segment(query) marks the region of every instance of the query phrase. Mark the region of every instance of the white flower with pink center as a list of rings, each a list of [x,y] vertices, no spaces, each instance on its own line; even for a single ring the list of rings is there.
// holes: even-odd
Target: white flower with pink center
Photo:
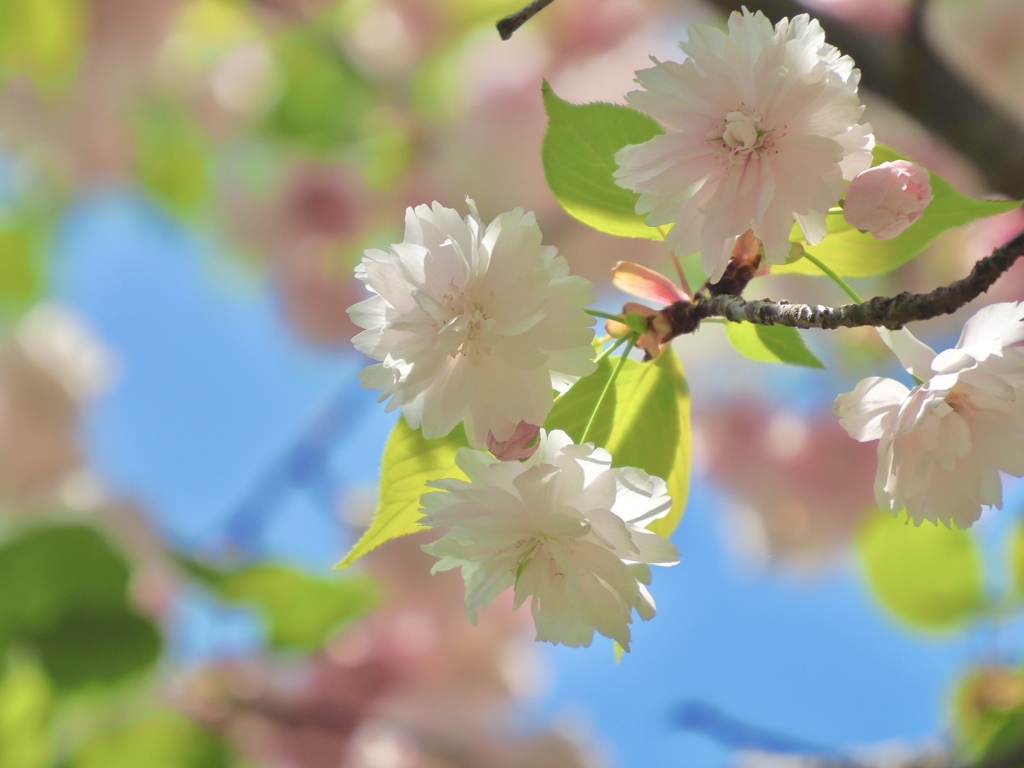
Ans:
[[[636,72],[643,89],[626,95],[630,104],[656,118],[670,130],[640,145],[628,145],[617,153],[616,183],[641,194],[637,208],[651,226],[673,225],[666,242],[680,256],[700,251],[703,268],[713,282],[724,273],[735,238],[750,229],[762,241],[768,261],[783,263],[789,253],[789,235],[795,219],[810,244],[819,243],[826,235],[825,214],[838,202],[846,181],[870,166],[874,139],[869,125],[859,123],[863,109],[856,91],[860,76],[851,59],[825,43],[821,26],[806,15],[781,20],[774,28],[762,13],[733,12],[726,33],[708,26],[691,26],[689,41],[679,44],[688,57],[683,63],[656,61],[653,68]]]
[[[575,380],[594,371],[591,319],[583,309],[592,301],[590,281],[569,274],[568,265],[554,247],[541,245],[541,234],[533,214],[517,209],[501,215],[485,227],[471,200],[467,217],[437,203],[407,209],[405,239],[388,250],[368,249],[355,274],[374,295],[347,310],[355,323],[365,329],[352,340],[356,348],[380,362],[363,370],[359,378],[365,387],[382,390],[381,400],[389,398],[388,411],[400,406],[408,423],[429,438],[445,436],[461,421],[472,446],[510,440],[521,422],[542,425],[553,404],[553,389],[564,389]]]
[[[879,440],[875,495],[879,506],[896,513],[905,507],[915,524],[925,520],[966,527],[979,518],[982,506],[1002,507],[1001,472],[1024,477],[1024,347],[1024,302],[994,304],[982,309],[967,321],[956,347],[937,354],[905,331],[891,334],[890,344],[908,371],[922,382],[910,389],[895,380],[879,377],[864,378],[852,392],[838,396],[833,410],[850,436],[861,442]]]

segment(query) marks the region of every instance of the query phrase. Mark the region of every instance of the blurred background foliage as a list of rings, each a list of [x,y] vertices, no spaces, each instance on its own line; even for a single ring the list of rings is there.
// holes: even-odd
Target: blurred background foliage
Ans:
[[[118,349],[57,301],[54,243],[84,205],[101,198],[130,199],[212,245],[210,281],[229,273],[267,288],[295,343],[337,363],[349,360],[352,328],[344,309],[362,296],[351,271],[364,249],[400,239],[403,207],[436,199],[455,207],[470,193],[486,218],[519,205],[536,210],[545,235],[614,307],[623,298],[608,295],[607,268],[622,257],[668,268],[657,244],[620,240],[586,229],[563,213],[543,179],[540,148],[545,125],[541,80],[570,102],[620,101],[649,55],[671,58],[688,22],[721,22],[724,5],[685,0],[560,0],[504,44],[492,24],[518,6],[498,0],[0,0],[0,768],[183,768],[391,766],[577,766],[603,764],[592,746],[553,724],[527,731],[509,725],[516,703],[530,688],[532,647],[522,618],[497,605],[474,631],[465,623],[458,580],[425,577],[429,564],[414,542],[393,542],[352,574],[274,557],[237,532],[259,525],[236,516],[204,539],[174,541],[140,488],[122,488],[96,464],[82,427],[103,397],[117,396]],[[719,517],[742,566],[809,579],[855,558],[865,586],[889,616],[921,635],[966,631],[1019,617],[1024,591],[1024,533],[1009,524],[997,535],[908,527],[872,509],[873,450],[849,441],[824,411],[830,398],[765,397],[764,374],[743,375],[721,336],[709,332],[680,349],[693,392],[694,460],[700,477],[727,490]],[[1024,195],[997,173],[1024,157],[1024,5],[1018,0],[813,0],[831,39],[865,67],[864,98],[879,138],[941,173],[966,194]],[[940,751],[908,757],[934,765],[991,760],[1024,744],[1024,673],[1017,649],[983,654],[962,675],[948,703],[955,735]],[[865,292],[928,288],[956,277],[1023,224],[1016,212],[942,237],[922,258],[868,284]],[[973,99],[973,123],[1006,127],[995,163],[989,139],[952,148],[948,130],[912,99],[894,98],[891,85],[920,75],[932,55]],[[261,519],[285,488],[314,482],[309,470],[342,434],[319,421],[253,490],[257,502],[239,514]],[[865,333],[828,339],[835,380],[782,378],[779,386],[834,389],[886,355]],[[260,629],[230,655],[189,653],[182,639],[194,610],[212,612],[213,634],[230,632],[231,617],[243,616]],[[731,745],[737,765],[814,765],[813,758],[764,753],[738,737]],[[332,487],[322,504],[343,542],[359,505]],[[778,277],[752,287],[774,297],[822,300],[800,277]],[[987,299],[1019,299],[1024,273],[1017,267]],[[804,9],[788,2],[746,3],[776,18]],[[962,314],[925,332],[935,339],[952,332]],[[946,107],[952,124],[963,104]]]

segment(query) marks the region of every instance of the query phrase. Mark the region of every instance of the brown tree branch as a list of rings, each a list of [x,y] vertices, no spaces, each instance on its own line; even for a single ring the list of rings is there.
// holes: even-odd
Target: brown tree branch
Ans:
[[[553,2],[555,0],[535,0],[533,2],[497,22],[496,27],[502,40],[509,40],[516,30],[517,30],[538,13]]]
[[[1015,237],[986,257],[977,262],[968,276],[927,293],[913,294],[905,292],[892,297],[877,297],[862,303],[831,307],[819,305],[793,304],[786,301],[761,300],[747,301],[738,296],[697,294],[692,303],[680,302],[662,310],[679,335],[695,330],[702,320],[718,316],[734,322],[748,322],[764,325],[783,325],[798,328],[818,328],[830,330],[841,327],[858,327],[867,326],[899,329],[908,322],[933,318],[943,314],[951,314],[983,293],[1024,254],[1024,229]],[[648,320],[649,324],[655,322],[656,315]]]

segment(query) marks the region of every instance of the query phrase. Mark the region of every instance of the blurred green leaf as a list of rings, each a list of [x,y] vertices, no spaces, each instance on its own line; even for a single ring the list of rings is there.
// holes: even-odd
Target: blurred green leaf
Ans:
[[[134,611],[128,601],[129,571],[126,561],[96,530],[79,524],[34,528],[0,546],[0,584],[9,585],[0,604],[0,652],[12,643],[32,650],[60,688],[94,684],[108,684],[149,667],[160,654],[160,636],[153,622]]]
[[[925,522],[916,527],[908,523],[905,511],[898,518],[883,512],[876,512],[867,519],[858,533],[856,545],[868,584],[883,606],[899,619],[919,629],[932,630],[949,630],[965,623],[983,603],[981,554],[978,544],[969,532]]]
[[[39,669],[23,660],[18,659],[7,664],[7,668],[0,678],[0,766],[15,768],[45,768],[49,765],[54,744],[50,729],[50,719],[53,708],[53,698],[46,679]]]
[[[139,180],[147,191],[177,214],[189,214],[207,199],[210,189],[209,147],[206,135],[183,110],[169,106],[152,106],[138,113],[135,122],[136,136],[138,144],[137,169]]]
[[[980,745],[978,752],[978,760],[994,760],[1017,750],[1024,744],[1024,708],[1019,708],[1008,712],[994,713],[987,718],[992,721],[992,733],[984,743]]]
[[[5,72],[26,74],[38,87],[48,90],[65,86],[71,82],[75,76],[86,30],[86,5],[83,0],[0,0],[0,68]]]
[[[101,611],[69,611],[64,613],[51,625],[43,629],[26,632],[21,639],[35,651],[42,666],[58,689],[75,689],[96,684],[112,684],[129,675],[152,666],[160,656],[162,645],[161,635],[153,621],[123,607],[119,610]]]
[[[663,132],[655,120],[628,107],[601,103],[574,105],[560,99],[545,81],[542,91],[548,118],[548,125],[542,148],[542,161],[548,186],[560,204],[570,215],[595,229],[617,236],[663,240],[665,235],[656,228],[649,227],[635,210],[638,194],[615,185],[613,173],[617,166],[614,160],[615,153],[625,145],[642,143]]]
[[[358,137],[366,111],[372,103],[371,94],[368,87],[345,59],[331,35],[318,31],[316,27],[303,27],[286,31],[274,41],[273,49],[278,69],[282,77],[282,92],[277,102],[267,115],[264,126],[270,137],[316,152],[332,151]]]
[[[270,643],[275,647],[314,650],[322,646],[330,632],[366,614],[377,603],[378,591],[375,582],[367,576],[357,575],[342,578],[336,574],[317,576],[272,563],[262,563],[231,571],[222,571],[181,560],[190,573],[226,600],[254,603],[258,606],[267,621]]]
[[[667,537],[677,525],[684,510],[688,493],[691,447],[691,430],[689,410],[689,394],[682,369],[674,352],[669,347],[655,361],[644,363],[629,359],[608,394],[588,434],[588,441],[605,448],[611,455],[615,466],[633,466],[666,480],[673,503],[670,515],[649,525],[649,529]],[[562,429],[575,440],[579,441],[601,392],[619,361],[605,357],[595,373],[580,380],[556,402],[545,424],[546,429]]]
[[[7,315],[19,314],[39,298],[44,288],[44,252],[46,236],[42,218],[16,209],[0,214],[0,314]]]
[[[1018,592],[1024,592],[1024,524],[1017,526],[1012,534],[1009,538],[1009,564],[1011,571],[1012,583]]]
[[[971,670],[956,690],[953,709],[956,719],[959,752],[965,759],[965,763],[974,763],[989,759],[995,759],[1024,744],[1024,675],[1017,669],[996,665],[984,665]]]
[[[729,322],[725,326],[727,336],[732,345],[741,354],[757,361],[786,363],[814,368],[824,368],[823,364],[809,349],[800,333],[797,329],[781,325],[767,326],[749,323],[737,323]]]
[[[467,445],[462,427],[458,427],[447,437],[431,440],[424,439],[420,430],[413,430],[401,417],[391,432],[383,454],[378,508],[368,529],[345,557],[336,567],[347,567],[364,555],[388,541],[424,529],[417,521],[422,517],[420,510],[420,496],[429,490],[425,485],[427,481],[451,477],[465,479],[464,475],[454,462],[458,448]]]
[[[79,747],[69,761],[68,768],[231,768],[235,762],[223,741],[176,714],[168,712],[148,716],[118,727],[95,732]]]
[[[843,277],[861,277],[882,274],[894,270],[921,253],[925,246],[943,232],[979,219],[1003,213],[1020,207],[1024,201],[977,200],[961,194],[936,173],[930,172],[933,199],[919,219],[900,235],[890,240],[882,240],[853,228],[840,213],[827,216],[827,236],[819,245],[806,245],[806,250],[821,260]],[[788,265],[772,265],[772,274],[803,274],[821,276],[821,271],[811,262],[801,259]],[[873,165],[908,158],[889,147],[879,144],[874,148]],[[805,243],[798,226],[794,225],[790,240]]]

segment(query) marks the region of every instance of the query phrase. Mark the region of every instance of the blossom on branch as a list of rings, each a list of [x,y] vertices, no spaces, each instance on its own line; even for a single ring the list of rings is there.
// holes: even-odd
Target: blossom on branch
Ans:
[[[880,239],[891,239],[900,234],[919,218],[932,199],[929,173],[926,169],[906,161],[895,161],[880,164],[859,174],[853,179],[847,192],[843,210],[844,216],[849,223],[858,229],[867,231]]]
[[[635,468],[612,468],[609,453],[590,444],[576,445],[563,431],[542,432],[536,452],[523,462],[503,462],[484,452],[461,448],[456,461],[469,480],[446,479],[428,483],[441,491],[422,496],[423,525],[449,529],[441,538],[423,549],[440,559],[433,571],[460,569],[466,586],[466,615],[475,623],[477,611],[512,586],[517,609],[529,596],[538,639],[570,646],[590,646],[595,629],[628,650],[633,610],[646,620],[654,616],[655,603],[644,585],[650,583],[650,564],[669,565],[678,562],[678,551],[667,539],[646,530],[647,524],[669,513],[671,503],[664,481]]]
[[[979,518],[982,506],[1002,507],[1001,472],[1024,477],[1024,347],[1024,302],[996,304],[983,308],[967,321],[956,347],[938,354],[905,332],[893,335],[891,346],[907,369],[923,382],[910,389],[889,378],[873,377],[862,380],[853,391],[837,397],[833,410],[848,433],[860,442],[879,440],[875,494],[878,505],[897,514],[904,507],[915,524],[927,520],[966,527]]]
[[[789,253],[789,235],[795,218],[809,243],[819,243],[826,235],[825,216],[842,195],[843,183],[870,166],[874,139],[869,125],[858,123],[863,109],[856,91],[860,76],[851,59],[826,43],[820,25],[805,14],[781,21],[773,28],[763,13],[733,12],[726,33],[708,26],[692,26],[688,41],[679,44],[688,57],[683,63],[655,61],[653,68],[636,72],[643,89],[626,95],[629,103],[664,123],[671,130],[642,144],[626,146],[616,154],[616,183],[640,194],[637,210],[651,226],[673,224],[666,243],[681,256],[700,250],[703,267],[712,283],[724,274],[735,237],[750,229],[762,241],[767,260],[782,264]]]
[[[381,400],[389,398],[388,411],[400,406],[408,423],[429,438],[444,436],[461,421],[471,444],[480,447],[490,439],[500,442],[509,440],[521,422],[542,425],[553,404],[553,392],[594,371],[591,322],[583,308],[592,300],[589,281],[569,274],[567,263],[553,246],[543,246],[534,215],[516,208],[484,226],[473,202],[469,201],[470,213],[464,219],[454,210],[436,203],[407,209],[404,240],[386,250],[367,250],[355,274],[374,295],[347,310],[355,323],[365,329],[352,340],[357,349],[380,362],[363,370],[359,378],[364,387],[382,390]]]
[[[673,338],[682,332],[673,321],[676,307],[683,305],[688,306],[693,302],[688,287],[681,274],[682,288],[661,274],[634,262],[620,261],[612,268],[612,283],[621,290],[660,305],[660,310],[635,302],[627,302],[623,308],[623,321],[608,320],[605,325],[606,332],[612,337],[621,338],[631,332],[624,315],[635,314],[642,318],[646,324],[645,332],[637,339],[636,346],[645,351],[645,360],[656,359]]]

